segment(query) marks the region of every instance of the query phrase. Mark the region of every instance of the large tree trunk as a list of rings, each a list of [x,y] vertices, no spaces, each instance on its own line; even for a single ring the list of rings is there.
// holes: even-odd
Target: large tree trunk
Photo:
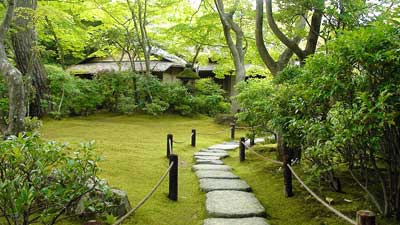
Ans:
[[[42,100],[46,98],[48,93],[47,84],[47,76],[43,65],[40,59],[36,42],[37,36],[32,18],[36,8],[37,0],[16,0],[16,9],[18,10],[15,16],[15,22],[14,24],[16,32],[12,34],[12,40],[15,56],[15,60],[18,70],[31,81],[34,90],[33,93],[27,93],[30,95],[29,104],[29,115],[32,116],[42,117],[45,113],[42,106]]]
[[[25,92],[23,80],[22,75],[19,70],[14,67],[9,61],[5,50],[4,43],[5,37],[8,31],[11,21],[13,17],[14,7],[14,0],[8,0],[7,10],[2,23],[0,27],[0,74],[4,76],[7,82],[9,98],[9,109],[8,124],[2,124],[2,131],[4,135],[16,135],[24,130],[24,119],[26,114],[25,99]]]
[[[234,86],[238,83],[245,80],[245,68],[244,61],[245,49],[243,48],[243,44],[244,34],[241,28],[238,24],[234,22],[233,17],[236,11],[232,11],[228,13],[225,10],[223,0],[214,0],[215,5],[218,11],[219,16],[221,21],[226,41],[231,53],[235,68],[235,79],[232,79],[232,81],[235,81],[231,83],[232,89],[232,96],[234,97],[238,94],[236,89]],[[235,98],[232,99],[231,112],[236,113],[239,109],[239,105]],[[232,30],[235,36],[235,41],[233,41],[231,32]],[[236,4],[240,3],[237,0],[235,3]]]

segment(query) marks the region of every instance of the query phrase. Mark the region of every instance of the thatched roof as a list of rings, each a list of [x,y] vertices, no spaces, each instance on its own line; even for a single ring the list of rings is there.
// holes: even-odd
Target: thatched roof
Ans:
[[[127,71],[131,69],[131,65],[129,61],[124,61],[120,63],[120,68],[117,63],[112,61],[103,61],[99,62],[80,64],[69,66],[67,70],[68,71],[73,74],[96,74],[104,72],[123,71]],[[171,62],[157,61],[150,61],[150,71],[155,72],[164,72],[172,67],[184,68],[184,65],[179,64]],[[146,71],[145,62],[135,62],[135,70],[139,72]]]

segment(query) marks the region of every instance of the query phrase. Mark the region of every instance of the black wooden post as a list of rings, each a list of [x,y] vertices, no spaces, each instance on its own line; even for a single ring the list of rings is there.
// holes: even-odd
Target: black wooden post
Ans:
[[[172,154],[169,156],[170,162],[170,166],[172,162],[173,164],[173,165],[169,173],[169,193],[168,198],[174,201],[177,201],[178,199],[178,155],[174,154]]]
[[[254,146],[255,144],[255,140],[254,136],[250,138],[250,146]]]
[[[167,150],[166,154],[168,158],[169,157],[171,153],[172,155],[173,151],[173,136],[172,134],[168,134],[167,137]]]
[[[234,123],[229,124],[231,125],[231,139],[234,140],[235,138],[235,132],[236,124]]]
[[[291,197],[295,194],[293,194],[292,185],[292,173],[288,166],[289,165],[290,167],[291,163],[291,159],[292,159],[290,152],[291,151],[284,143],[283,150],[283,173],[284,177],[285,195],[287,197]]]
[[[245,139],[246,138],[242,137],[240,139],[239,150],[240,148],[239,154],[240,162],[245,161]]]
[[[196,145],[196,129],[192,129],[191,144],[192,147],[195,147]]]
[[[366,210],[360,210],[358,211],[357,212],[357,225],[376,225],[376,214],[370,211]]]

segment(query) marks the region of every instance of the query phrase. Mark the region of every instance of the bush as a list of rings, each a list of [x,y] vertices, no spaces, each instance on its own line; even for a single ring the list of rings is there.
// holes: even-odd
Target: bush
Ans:
[[[68,146],[58,144],[54,142],[46,142],[42,140],[36,135],[28,133],[26,136],[11,137],[7,140],[0,142],[0,175],[0,209],[9,224],[25,224],[41,223],[50,225],[56,223],[60,218],[64,214],[86,194],[95,189],[98,181],[96,177],[99,170],[97,163],[99,158],[95,156],[92,144],[82,144],[80,148],[71,150]],[[67,149],[71,154],[67,153]]]
[[[64,117],[72,114],[75,115],[87,115],[90,113],[95,111],[98,105],[100,105],[103,100],[103,96],[100,91],[100,86],[95,81],[82,79],[73,76],[63,70],[59,67],[52,65],[46,65],[45,67],[48,75],[50,95],[49,98],[49,114],[56,118]]]
[[[195,84],[194,105],[194,110],[199,113],[205,114],[210,116],[214,116],[219,113],[225,113],[229,112],[230,104],[226,100],[224,96],[225,92],[210,78],[202,79],[197,80]]]
[[[196,82],[196,90],[194,95],[189,93],[188,89],[184,86],[178,83],[164,83],[153,76],[144,76],[133,73],[117,72],[103,74],[97,75],[95,79],[99,84],[102,95],[104,99],[102,106],[106,109],[112,112],[118,112],[128,114],[133,113],[136,109],[152,115],[158,115],[165,112],[176,113],[183,115],[190,115],[196,113],[206,114],[212,116],[229,110],[229,103],[227,103],[223,95],[224,91],[210,79],[201,79]]]
[[[309,57],[303,67],[290,67],[281,72],[272,83],[257,81],[239,85],[240,93],[237,100],[243,105],[244,111],[238,114],[239,119],[245,121],[249,124],[257,124],[263,121],[276,131],[283,135],[284,145],[292,149],[302,149],[305,157],[308,161],[309,175],[316,178],[327,177],[331,183],[335,180],[334,171],[345,168],[355,173],[368,183],[368,187],[378,201],[375,205],[381,213],[389,216],[395,214],[400,215],[400,206],[395,203],[400,201],[399,192],[391,187],[400,187],[400,169],[399,164],[392,163],[400,161],[398,140],[400,132],[399,126],[400,122],[399,108],[400,104],[400,60],[398,52],[400,48],[399,31],[396,26],[377,23],[359,30],[343,32],[326,46],[329,52],[321,52]]]
[[[125,72],[111,72],[99,74],[95,76],[94,81],[99,85],[100,89],[99,95],[104,96],[102,107],[112,112],[131,113],[136,107],[137,102],[135,102],[134,95],[134,83],[137,79],[137,75],[133,73]]]

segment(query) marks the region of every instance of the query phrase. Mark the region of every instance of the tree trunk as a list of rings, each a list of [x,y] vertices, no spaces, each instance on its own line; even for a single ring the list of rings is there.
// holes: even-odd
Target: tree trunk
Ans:
[[[244,61],[245,49],[243,48],[243,44],[244,34],[241,28],[238,24],[234,22],[233,17],[235,11],[232,11],[226,14],[225,10],[223,0],[214,0],[215,5],[218,11],[219,16],[221,21],[224,33],[224,36],[231,53],[235,68],[235,79],[232,79],[231,85],[232,89],[232,97],[236,96],[238,93],[235,87],[236,84],[240,82],[245,80],[245,68]],[[231,112],[236,113],[239,109],[239,105],[236,99],[234,98],[232,99]],[[233,41],[231,31],[233,31],[235,36],[235,41]],[[234,4],[238,4],[237,0]]]
[[[29,103],[29,115],[34,116],[41,117],[46,113],[42,106],[42,100],[46,98],[48,93],[47,82],[47,76],[43,65],[40,59],[36,43],[37,37],[32,18],[33,18],[33,14],[36,9],[36,0],[16,0],[16,7],[21,9],[16,16],[14,26],[16,32],[12,34],[12,40],[15,56],[15,60],[18,70],[25,76],[30,78],[34,90],[31,97],[33,99],[28,99]]]
[[[25,90],[21,72],[15,68],[9,61],[5,49],[4,44],[5,38],[10,26],[11,21],[13,17],[15,3],[14,0],[7,0],[7,9],[2,22],[0,26],[0,74],[4,76],[7,83],[8,88],[9,102],[9,112],[7,128],[2,131],[4,135],[16,135],[24,130],[24,120],[26,112],[25,101]],[[6,126],[1,126],[4,128]]]
[[[240,61],[237,66],[235,62],[235,67],[236,73],[234,79],[230,80],[234,82],[231,82],[232,87],[231,88],[232,92],[231,92],[233,97],[237,96],[238,94],[238,92],[236,88],[235,87],[236,84],[240,82],[245,80],[245,68],[244,63],[240,63]],[[233,113],[237,113],[240,107],[236,99],[234,97],[232,100],[231,108],[231,112]]]

